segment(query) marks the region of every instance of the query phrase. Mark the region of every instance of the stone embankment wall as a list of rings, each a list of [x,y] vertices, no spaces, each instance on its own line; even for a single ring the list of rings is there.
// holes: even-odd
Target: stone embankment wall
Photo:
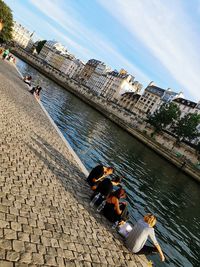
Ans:
[[[153,130],[145,125],[139,125],[134,122],[133,118],[125,117],[123,112],[117,109],[111,105],[105,105],[106,101],[100,97],[94,96],[90,91],[89,93],[88,88],[80,84],[76,81],[67,77],[59,71],[48,65],[42,62],[42,60],[33,55],[30,54],[21,49],[17,49],[12,51],[17,56],[22,59],[49,78],[75,95],[88,104],[93,107],[100,112],[109,119],[117,124],[157,153],[179,168],[187,174],[200,181],[200,171],[191,164],[187,163],[182,166],[186,156],[192,163],[197,163],[197,157],[194,150],[188,146],[183,144],[180,148],[175,146],[175,139],[167,134],[157,135],[153,138],[149,137]],[[184,157],[177,158],[177,155],[184,155]]]

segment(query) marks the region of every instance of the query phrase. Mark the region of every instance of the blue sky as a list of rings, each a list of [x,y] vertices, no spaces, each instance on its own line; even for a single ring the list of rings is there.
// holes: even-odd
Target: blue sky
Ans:
[[[14,18],[30,30],[35,31],[37,36],[42,39],[53,40],[57,40],[64,44],[68,50],[79,58],[85,61],[91,58],[95,58],[103,61],[114,69],[124,68],[146,87],[149,82],[153,81],[159,86],[166,89],[170,88],[177,92],[183,91],[186,98],[190,99],[196,102],[200,100],[200,55],[199,51],[200,41],[200,0],[170,0],[166,1],[162,0],[3,0],[10,6],[13,11]]]

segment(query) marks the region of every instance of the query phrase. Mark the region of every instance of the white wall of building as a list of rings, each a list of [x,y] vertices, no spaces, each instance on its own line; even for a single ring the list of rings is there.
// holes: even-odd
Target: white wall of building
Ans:
[[[25,48],[29,45],[30,45],[32,33],[20,24],[15,21],[14,20],[13,25],[12,31],[13,41],[14,41],[20,46],[24,48]]]

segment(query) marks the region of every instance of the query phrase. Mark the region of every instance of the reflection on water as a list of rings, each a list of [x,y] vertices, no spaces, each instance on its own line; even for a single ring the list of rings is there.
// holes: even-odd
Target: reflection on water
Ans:
[[[28,73],[32,75],[35,81],[43,87],[42,96],[42,101],[45,107],[66,138],[89,170],[100,162],[115,167],[117,173],[123,177],[123,184],[128,194],[129,208],[132,222],[138,219],[147,212],[151,212],[158,217],[158,222],[156,228],[156,234],[167,259],[166,263],[160,263],[158,255],[151,258],[156,266],[199,266],[200,258],[199,254],[200,250],[200,185],[182,173],[176,168],[161,158],[120,128],[93,109],[65,90],[58,86],[53,82],[23,62],[18,60],[17,65],[19,69],[24,75]]]

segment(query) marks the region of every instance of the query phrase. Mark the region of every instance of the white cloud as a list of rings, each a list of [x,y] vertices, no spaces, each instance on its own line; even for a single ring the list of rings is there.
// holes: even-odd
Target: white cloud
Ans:
[[[89,57],[90,53],[90,51],[86,48],[82,46],[67,36],[61,32],[56,28],[50,24],[49,23],[45,23],[48,25],[48,29],[58,37],[58,38],[63,40],[67,46],[68,49],[69,47],[78,52],[80,53],[78,54],[84,56],[86,53]]]
[[[161,63],[181,86],[191,95],[197,100],[200,98],[200,92],[199,94],[200,84],[199,74],[200,68],[200,58],[197,48],[200,40],[192,25],[191,20],[184,11],[179,1],[143,0],[115,0],[115,4],[113,9],[113,1],[99,0],[100,4],[126,28],[132,36],[141,42],[142,45],[146,47],[155,58],[161,62]]]
[[[87,28],[82,24],[79,21],[81,14],[77,14],[75,10],[70,6],[70,2],[67,2],[67,11],[65,6],[66,2],[61,0],[54,1],[44,0],[43,1],[37,0],[30,0],[31,3],[47,16],[59,25],[77,40],[75,46],[78,50],[79,45],[81,50],[84,42],[88,46],[84,48],[87,52],[90,48],[90,53],[86,52],[89,56],[93,54],[94,58],[99,57],[100,61],[103,57],[106,61],[113,62],[119,62],[123,68],[127,68],[127,70],[133,72],[137,79],[141,80],[144,82],[149,82],[149,78],[136,66],[126,58],[117,51],[117,48],[102,35]],[[60,37],[62,34],[62,38],[64,38],[64,34],[58,28],[56,33],[60,32]],[[70,43],[68,35],[65,38],[68,44]],[[71,44],[73,43],[72,36],[71,39]]]

